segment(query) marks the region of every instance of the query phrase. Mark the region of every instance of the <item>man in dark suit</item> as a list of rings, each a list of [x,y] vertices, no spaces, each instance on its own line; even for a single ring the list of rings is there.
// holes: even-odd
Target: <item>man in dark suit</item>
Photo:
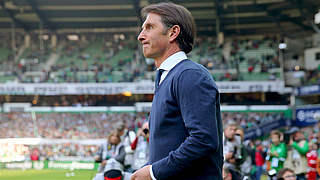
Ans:
[[[182,6],[171,3],[160,3],[147,6],[141,10],[144,20],[138,39],[143,44],[143,52],[145,57],[154,59],[157,68],[155,89],[155,93],[152,105],[149,122],[150,131],[149,144],[150,149],[149,154],[149,160],[147,165],[137,171],[132,175],[131,180],[217,180],[222,179],[223,151],[222,146],[222,125],[220,111],[219,93],[216,85],[210,73],[202,66],[187,59],[186,54],[192,50],[196,33],[195,24],[192,15],[187,9]]]

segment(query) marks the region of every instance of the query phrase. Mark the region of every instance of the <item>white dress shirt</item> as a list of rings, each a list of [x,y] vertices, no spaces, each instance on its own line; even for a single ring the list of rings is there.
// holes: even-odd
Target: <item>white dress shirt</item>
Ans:
[[[163,62],[162,62],[160,66],[157,70],[159,69],[163,69],[164,71],[161,76],[159,84],[161,84],[161,83],[165,78],[171,69],[173,68],[179,63],[183,60],[187,59],[187,58],[186,54],[182,51],[180,51],[170,56]]]
[[[179,63],[183,60],[187,59],[185,52],[181,51],[178,52],[170,56],[163,62],[162,62],[160,66],[157,70],[162,69],[164,70],[162,74],[160,79],[159,84],[163,81],[171,69],[173,68]],[[150,169],[149,169],[152,180],[156,180],[156,178],[155,178],[152,170],[152,166],[150,166]]]

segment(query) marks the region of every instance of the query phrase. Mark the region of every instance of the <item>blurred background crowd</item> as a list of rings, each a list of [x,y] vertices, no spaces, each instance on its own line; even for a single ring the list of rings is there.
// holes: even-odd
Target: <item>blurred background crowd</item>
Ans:
[[[34,145],[8,143],[0,143],[0,159],[3,161],[9,161],[30,160],[34,161],[43,160],[70,161],[74,160],[91,161],[99,162],[101,167],[100,172],[110,159],[116,159],[127,171],[131,172],[137,169],[146,163],[148,158],[148,138],[149,134],[147,118],[149,113],[37,113],[33,118],[31,113],[1,113],[1,129],[6,129],[6,131],[1,131],[0,138],[35,138],[39,137],[47,139],[74,140],[80,141],[70,141],[50,143],[42,143]],[[245,137],[246,133],[251,129],[257,129],[257,126],[271,120],[280,119],[285,119],[284,114],[280,112],[245,112],[241,113],[229,112],[223,112],[222,117],[224,125],[224,136],[223,140],[224,156],[225,161],[224,166],[224,171],[230,174],[233,179],[239,179],[247,178],[260,180],[263,177],[275,178],[279,171],[284,168],[292,169],[295,175],[300,179],[314,179],[318,177],[318,159],[320,140],[320,122],[314,126],[302,128],[292,127],[285,127],[260,137],[254,139]],[[81,143],[81,141],[90,139],[100,139],[99,143]]]
[[[78,83],[93,82],[133,82],[150,80],[154,80],[154,65],[152,60],[145,60],[141,53],[134,37],[122,35],[107,36],[98,34],[86,35],[81,36],[78,40],[70,40],[65,36],[58,37],[59,41],[58,45],[54,47],[50,46],[50,41],[44,40],[35,35],[31,35],[31,41],[27,46],[24,42],[24,36],[17,34],[15,37],[15,46],[14,50],[8,43],[0,46],[0,71],[4,73],[0,77],[0,82],[16,82],[33,83],[56,82],[74,82]],[[195,60],[206,67],[211,71],[215,70],[213,75],[216,80],[221,81],[260,80],[275,80],[280,79],[280,63],[278,55],[278,45],[279,39],[267,36],[263,38],[253,39],[232,39],[224,43],[219,45],[214,38],[207,36],[198,36],[195,47],[189,57]],[[0,41],[11,41],[10,34],[0,33]],[[311,73],[305,76],[308,79],[312,78],[315,74]]]
[[[107,35],[94,34],[82,35],[77,36],[76,40],[68,38],[68,36],[63,34],[58,36],[58,43],[53,47],[46,36],[42,37],[35,34],[31,34],[29,43],[25,43],[25,38],[22,34],[16,33],[14,37],[14,47],[8,43],[0,44],[0,82],[44,83],[61,83],[65,82],[82,83],[133,82],[150,81],[154,80],[154,65],[152,60],[144,59],[136,42],[135,36],[121,34]],[[281,74],[282,68],[286,72],[297,72],[295,78],[299,80],[298,86],[319,84],[319,80],[320,76],[319,71],[320,67],[310,70],[305,69],[300,64],[301,55],[289,51],[284,55],[287,60],[292,60],[294,65],[288,65],[279,58],[279,44],[282,40],[275,36],[265,36],[257,38],[244,38],[240,39],[234,38],[228,39],[222,44],[217,43],[215,39],[209,36],[202,35],[197,38],[194,49],[188,56],[209,69],[213,76],[218,81],[273,81],[285,78]],[[4,33],[0,32],[0,42],[12,42],[13,40],[10,33]]]

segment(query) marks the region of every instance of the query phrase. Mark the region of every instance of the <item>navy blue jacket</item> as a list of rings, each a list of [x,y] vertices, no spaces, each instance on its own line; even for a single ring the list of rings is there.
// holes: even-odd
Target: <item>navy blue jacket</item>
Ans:
[[[210,73],[202,66],[189,60],[183,60],[170,70],[166,77],[155,92],[151,110],[149,122],[150,130],[150,143],[149,162],[152,166],[152,170],[154,175],[157,180],[222,180],[223,151],[222,138],[222,125],[220,111],[219,93],[216,85]]]

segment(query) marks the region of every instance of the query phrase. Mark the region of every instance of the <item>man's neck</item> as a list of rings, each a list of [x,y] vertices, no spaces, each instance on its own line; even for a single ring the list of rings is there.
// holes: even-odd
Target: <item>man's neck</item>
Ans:
[[[155,58],[155,64],[158,69],[162,63],[169,57],[174,54],[182,50],[176,45],[177,46],[170,46],[172,47],[168,49],[165,51],[166,52],[162,54],[164,55],[158,58]]]

